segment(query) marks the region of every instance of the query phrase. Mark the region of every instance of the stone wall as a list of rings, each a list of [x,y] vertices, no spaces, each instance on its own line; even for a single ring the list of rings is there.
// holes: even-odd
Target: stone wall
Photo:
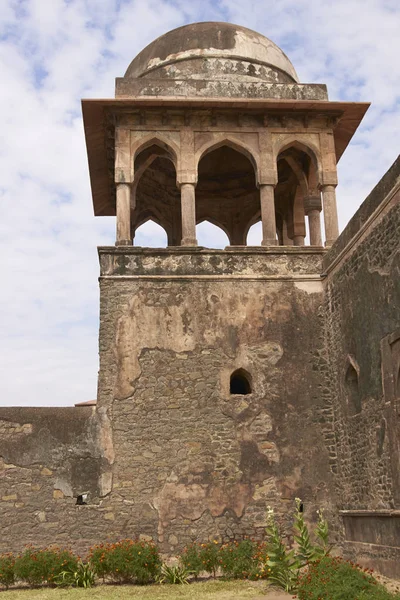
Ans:
[[[325,339],[332,412],[328,425],[335,431],[332,443],[332,469],[336,474],[336,493],[344,521],[348,553],[376,564],[379,556],[381,569],[392,575],[399,576],[400,541],[396,533],[399,523],[400,494],[399,465],[400,328],[400,161],[398,159],[356,213],[336,243],[324,259],[325,281]]]
[[[99,497],[104,458],[99,442],[98,418],[92,408],[0,408],[0,521],[1,525],[0,552],[20,551],[26,543],[42,546],[53,544],[72,547],[78,551],[84,551],[91,543],[98,541],[104,518],[104,510],[100,505],[76,506],[76,496],[87,491],[91,500]]]
[[[116,535],[145,535],[157,540],[165,551],[174,552],[192,540],[239,538],[244,535],[264,535],[266,504],[273,505],[284,518],[292,509],[295,495],[304,499],[307,518],[314,519],[316,506],[330,506],[333,498],[328,467],[328,454],[320,435],[319,414],[324,410],[318,390],[318,366],[321,360],[323,343],[319,310],[322,301],[321,262],[324,252],[310,249],[234,249],[223,251],[183,249],[148,250],[133,248],[100,248],[101,274],[100,370],[98,408],[108,414],[112,427],[113,449],[112,527]],[[230,375],[237,369],[245,369],[251,380],[251,395],[230,395]]]

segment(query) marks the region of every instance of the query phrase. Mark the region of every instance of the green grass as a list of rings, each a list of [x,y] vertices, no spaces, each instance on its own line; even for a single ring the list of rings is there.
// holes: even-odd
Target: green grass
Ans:
[[[248,581],[209,581],[187,585],[118,586],[97,586],[91,589],[62,589],[44,588],[34,590],[30,589],[22,590],[18,589],[0,593],[0,600],[113,600],[123,600],[127,599],[142,600],[171,600],[178,599],[197,600],[201,599],[212,600],[242,600],[254,598],[258,598],[265,593],[265,585],[261,586]]]

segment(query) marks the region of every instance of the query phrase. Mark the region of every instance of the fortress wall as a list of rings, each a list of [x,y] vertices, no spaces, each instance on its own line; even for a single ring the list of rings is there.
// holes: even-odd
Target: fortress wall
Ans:
[[[266,505],[275,507],[284,522],[292,511],[294,498],[299,495],[304,501],[306,519],[315,520],[317,506],[333,507],[328,447],[333,432],[322,425],[326,443],[320,430],[327,408],[319,374],[324,368],[321,308],[322,299],[321,262],[324,252],[307,248],[251,249],[219,251],[200,249],[180,249],[100,248],[101,274],[100,371],[98,409],[106,411],[112,423],[113,454],[113,486],[109,501],[113,516],[110,528],[117,535],[145,535],[159,542],[163,550],[174,553],[192,540],[240,538],[244,535],[264,536]],[[252,394],[230,395],[230,374],[241,367],[251,378]]]
[[[0,552],[21,551],[26,543],[41,547],[52,544],[72,548],[76,551],[84,551],[90,544],[99,539],[98,530],[103,521],[100,507],[76,506],[76,495],[87,491],[92,499],[99,495],[99,476],[103,466],[102,453],[97,443],[98,433],[97,417],[91,408],[34,408],[16,407],[0,409],[0,519],[1,525]]]
[[[335,407],[332,422],[335,433],[337,460],[335,466],[337,495],[344,522],[348,553],[391,575],[399,576],[400,538],[398,534],[400,525],[400,309],[400,159],[398,159],[361,206],[324,260],[325,280],[325,340],[331,380],[332,403]]]

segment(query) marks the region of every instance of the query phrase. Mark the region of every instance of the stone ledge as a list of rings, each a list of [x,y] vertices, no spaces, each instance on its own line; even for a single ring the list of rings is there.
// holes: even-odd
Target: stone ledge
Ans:
[[[280,279],[319,278],[322,271],[322,259],[325,253],[324,249],[305,247],[300,249],[292,247],[243,248],[232,247],[228,250],[210,250],[199,247],[193,248],[178,247],[157,249],[131,247],[98,247],[101,277],[129,277],[185,278],[190,277],[203,278],[248,279],[269,278]]]
[[[191,96],[198,97],[220,98],[225,97],[283,99],[328,101],[327,86],[324,84],[272,83],[258,80],[252,81],[234,81],[223,79],[178,79],[154,78],[136,79],[116,78],[116,97],[120,98],[170,96],[187,98]]]
[[[400,517],[400,510],[393,509],[381,509],[377,510],[339,510],[339,516],[350,517],[354,516],[359,517],[368,517],[372,516],[381,517]]]
[[[275,254],[279,255],[286,254],[293,254],[297,255],[310,254],[325,255],[328,250],[322,247],[308,246],[228,246],[223,249],[213,249],[200,246],[171,246],[158,248],[135,246],[98,246],[98,254],[136,254],[157,255],[180,254],[186,254],[190,255],[194,253],[208,255],[208,254],[225,256],[228,252],[232,254],[244,255],[253,254]]]

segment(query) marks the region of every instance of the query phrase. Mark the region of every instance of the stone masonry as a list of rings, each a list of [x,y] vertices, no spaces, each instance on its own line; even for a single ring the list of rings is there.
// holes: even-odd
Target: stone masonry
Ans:
[[[399,251],[400,207],[400,160],[393,165],[338,238],[336,202],[337,164],[369,105],[329,101],[325,85],[300,83],[292,63],[273,42],[251,30],[225,23],[198,23],[174,30],[155,40],[132,61],[123,77],[116,80],[116,99],[82,101],[95,215],[116,215],[116,245],[99,248],[100,276],[99,380],[96,405],[70,408],[0,408],[0,551],[19,550],[28,542],[40,546],[56,543],[85,553],[91,544],[128,537],[156,540],[164,553],[175,554],[190,541],[241,539],[245,536],[264,537],[266,505],[274,506],[283,525],[289,523],[295,497],[302,497],[307,521],[316,521],[316,508],[324,508],[332,527],[332,536],[343,552],[392,576],[400,576],[400,444],[400,276]],[[141,248],[134,245],[136,228],[150,219],[165,227],[168,248]],[[196,225],[206,220],[224,229],[231,243],[222,251],[197,246]],[[263,236],[261,247],[246,246],[248,229],[260,220]],[[87,505],[76,504],[80,494],[88,494]]]

